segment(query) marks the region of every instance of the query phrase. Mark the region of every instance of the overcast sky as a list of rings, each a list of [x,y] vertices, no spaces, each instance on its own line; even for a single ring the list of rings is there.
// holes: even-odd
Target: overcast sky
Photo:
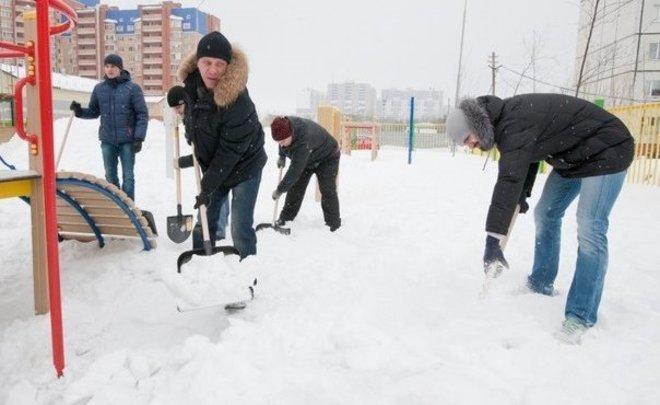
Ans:
[[[183,6],[195,6],[220,18],[222,31],[233,44],[239,44],[248,54],[251,69],[248,89],[261,112],[294,113],[298,91],[307,88],[326,91],[328,83],[350,81],[371,83],[376,89],[394,88],[434,89],[443,91],[446,99],[455,99],[464,0],[414,0],[383,2],[379,1],[337,0],[331,2],[274,0],[179,0]],[[525,79],[518,85],[519,77],[510,71],[523,72],[540,80],[560,86],[571,86],[580,0],[468,0],[460,96],[485,94],[491,92],[491,72],[488,65],[491,52],[496,52],[499,69],[496,81],[496,93],[501,96],[511,96],[518,86],[517,92],[554,91],[553,87],[540,84],[534,89],[530,80]],[[135,8],[136,0],[106,0],[107,4],[118,6],[122,9]],[[536,70],[528,66],[536,43]],[[154,4],[160,1],[138,0],[138,4]]]

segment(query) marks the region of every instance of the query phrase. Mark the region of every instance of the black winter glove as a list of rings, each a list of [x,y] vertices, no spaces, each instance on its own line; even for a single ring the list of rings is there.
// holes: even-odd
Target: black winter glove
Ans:
[[[193,207],[194,209],[198,209],[201,205],[208,206],[209,200],[209,195],[202,191],[199,195],[196,196],[196,201]]]
[[[280,156],[277,162],[277,167],[280,168],[284,168],[285,166],[285,158],[284,156]]]
[[[140,140],[135,140],[132,145],[132,149],[134,153],[138,153],[141,151],[142,147],[142,141]]]
[[[280,193],[277,189],[273,191],[272,195],[272,199],[275,200],[280,199],[278,198],[282,195],[281,191]]]
[[[493,277],[498,277],[504,268],[509,268],[508,263],[504,257],[500,245],[500,240],[492,236],[488,235],[486,239],[486,244],[483,258],[484,266],[484,270],[488,275],[489,271]]]
[[[70,105],[70,110],[74,112],[74,114],[76,117],[80,117],[82,114],[82,108],[81,104],[75,101],[72,101]]]
[[[181,169],[191,167],[194,165],[193,159],[193,155],[185,155],[187,156],[182,156],[178,158],[178,162],[177,163],[179,168]]]

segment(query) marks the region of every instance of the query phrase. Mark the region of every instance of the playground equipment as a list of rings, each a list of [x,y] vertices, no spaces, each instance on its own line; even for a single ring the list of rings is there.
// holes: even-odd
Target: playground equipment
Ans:
[[[351,150],[371,150],[371,159],[372,161],[376,160],[380,146],[380,126],[374,122],[343,122],[341,126],[342,130],[342,150],[350,156]]]
[[[63,239],[71,239],[86,242],[96,239],[102,248],[105,244],[105,237],[140,238],[146,251],[156,247],[155,235],[155,225],[147,212],[139,210],[125,193],[114,185],[106,181],[87,174],[75,172],[58,172],[56,181],[57,191],[57,223],[59,236]]]
[[[64,367],[64,355],[60,290],[55,171],[53,133],[53,112],[50,55],[50,35],[60,34],[72,28],[77,23],[77,16],[74,10],[62,0],[35,0],[35,9],[24,13],[25,33],[25,47],[0,41],[0,58],[26,57],[26,76],[16,82],[14,95],[15,113],[14,126],[19,137],[29,143],[30,159],[30,170],[22,172],[4,172],[0,178],[3,192],[10,196],[27,195],[31,200],[32,240],[35,310],[36,314],[43,314],[50,311],[54,367],[58,376],[62,376]],[[58,11],[66,18],[63,23],[53,26],[49,25],[49,7]],[[24,123],[23,110],[23,92],[25,88],[27,99],[27,110],[31,112],[29,121]]]

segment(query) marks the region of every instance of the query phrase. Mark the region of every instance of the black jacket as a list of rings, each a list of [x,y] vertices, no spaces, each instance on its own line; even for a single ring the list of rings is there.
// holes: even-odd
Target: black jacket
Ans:
[[[339,158],[340,154],[338,144],[334,137],[320,125],[311,120],[292,116],[287,116],[293,128],[293,140],[290,146],[286,147],[279,146],[279,155],[282,157],[288,157],[292,160],[289,168],[277,188],[278,192],[283,193],[287,192],[299,178],[304,170],[312,170],[319,166],[324,160]]]
[[[184,83],[190,102],[186,107],[186,134],[194,144],[195,154],[203,170],[202,191],[209,194],[221,187],[228,189],[259,174],[267,161],[267,156],[264,149],[264,132],[258,118],[255,106],[250,97],[246,87],[248,72],[247,58],[238,47],[233,46],[231,63],[212,92],[205,88],[196,65],[197,59],[195,55],[191,55],[182,65],[179,71],[179,77]]]
[[[522,193],[530,194],[539,161],[547,161],[561,177],[576,178],[610,174],[626,170],[632,161],[634,152],[634,140],[626,127],[617,117],[588,101],[560,94],[526,94],[503,99],[493,96],[483,96],[476,99],[479,105],[487,114],[496,146],[500,153],[498,178],[493,193],[486,224],[486,231],[506,235],[516,205]],[[473,129],[483,125],[470,125]],[[474,113],[465,115],[474,118]]]

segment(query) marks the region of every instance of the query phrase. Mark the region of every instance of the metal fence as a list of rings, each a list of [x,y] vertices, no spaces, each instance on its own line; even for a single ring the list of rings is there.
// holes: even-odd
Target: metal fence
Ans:
[[[445,131],[444,124],[438,124],[420,123],[414,125],[413,136],[413,148],[425,149],[432,148],[444,148],[450,146]],[[379,123],[380,131],[380,144],[391,146],[409,147],[410,133],[410,129],[409,124],[405,123]]]

